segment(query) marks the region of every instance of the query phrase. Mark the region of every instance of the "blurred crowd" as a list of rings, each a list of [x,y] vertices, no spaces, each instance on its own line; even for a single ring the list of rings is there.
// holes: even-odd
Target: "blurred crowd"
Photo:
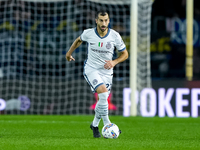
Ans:
[[[186,0],[155,0],[152,9],[152,29],[151,33],[152,45],[152,54],[151,52],[152,60],[151,58],[152,64],[152,77],[157,78],[161,77],[162,78],[185,78],[185,74],[186,42],[186,32],[187,28],[186,23]],[[200,0],[194,0],[194,33],[193,66],[193,75],[194,79],[200,79],[200,68],[198,64],[200,63],[200,38],[199,34],[200,30]]]
[[[97,6],[86,0],[77,0],[71,1],[70,5],[75,6],[72,8],[68,8],[69,4],[69,1],[63,2],[59,2],[55,4],[51,3],[45,3],[43,4],[39,2],[35,3],[31,2],[31,8],[30,3],[23,1],[4,0],[6,1],[0,1],[0,12],[5,12],[0,14],[0,23],[4,27],[6,23],[8,29],[12,30],[12,25],[7,23],[5,19],[12,20],[13,25],[19,24],[16,27],[18,31],[22,30],[26,31],[24,37],[19,42],[24,52],[23,57],[26,60],[35,53],[40,53],[46,55],[44,48],[49,49],[49,55],[55,56],[56,55],[61,56],[58,52],[51,51],[51,49],[60,49],[60,53],[64,54],[67,46],[70,45],[71,41],[81,33],[83,29],[95,26],[94,18],[95,11],[97,10]],[[185,78],[186,38],[186,0],[155,0],[152,6],[151,27],[151,68],[152,78]],[[200,68],[198,65],[200,61],[200,0],[194,0],[194,30],[193,71],[194,79],[200,79]],[[127,23],[127,27],[123,27],[123,22],[129,22],[129,18],[121,18],[119,19],[115,18],[116,13],[122,14],[125,13],[129,16],[130,12],[128,11],[130,6],[126,4],[123,7],[127,10],[119,9],[117,12],[113,11],[112,16],[111,27],[119,31],[121,35],[129,35],[130,23]],[[55,37],[56,44],[53,45],[51,35],[55,32],[63,34],[63,36]],[[40,21],[40,25],[34,24],[36,19]],[[47,29],[51,29],[51,27],[57,30],[55,31],[46,31]],[[69,31],[75,33],[68,36],[67,34]],[[13,49],[16,49],[16,43],[14,40]],[[70,27],[64,28],[68,25],[67,22],[71,22]],[[49,35],[50,39],[46,39],[45,35]],[[1,34],[1,39],[4,38],[4,34]],[[31,38],[37,42],[32,43]],[[82,56],[86,57],[86,54],[79,54]],[[72,11],[74,15],[69,15]],[[31,34],[30,34],[30,25],[31,27]],[[81,52],[81,50],[77,50],[77,52]],[[65,63],[61,65],[65,67]],[[6,12],[12,12],[10,13],[4,13]],[[20,32],[16,33],[20,35]],[[66,39],[69,39],[66,43]],[[35,59],[34,57],[29,59]],[[51,9],[46,9],[47,7]],[[37,28],[39,32],[36,31]],[[46,41],[50,40],[50,42]],[[44,14],[46,15],[39,15]]]

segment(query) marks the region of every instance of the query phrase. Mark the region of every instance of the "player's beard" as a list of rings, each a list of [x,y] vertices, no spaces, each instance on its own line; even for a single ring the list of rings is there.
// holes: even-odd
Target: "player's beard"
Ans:
[[[103,32],[107,30],[108,26],[100,26],[99,24],[99,30],[100,28],[101,32]]]

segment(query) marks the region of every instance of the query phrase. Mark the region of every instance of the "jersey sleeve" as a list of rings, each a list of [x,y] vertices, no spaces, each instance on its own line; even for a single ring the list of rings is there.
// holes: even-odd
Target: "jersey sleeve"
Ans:
[[[117,34],[115,41],[115,45],[118,51],[121,52],[125,50],[126,48],[126,47],[124,43],[124,42],[119,34]]]
[[[80,37],[82,41],[87,41],[87,36],[86,32],[88,31],[84,30],[82,34],[81,33]]]

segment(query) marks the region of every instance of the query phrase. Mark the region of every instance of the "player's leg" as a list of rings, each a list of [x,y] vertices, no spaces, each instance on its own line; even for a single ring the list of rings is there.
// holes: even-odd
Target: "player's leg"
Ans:
[[[97,105],[95,109],[95,112],[98,112],[103,120],[104,125],[111,123],[108,116],[108,101],[107,101],[109,94],[108,89],[107,89],[105,84],[102,84],[102,85],[98,87],[96,91],[97,91],[99,100],[98,99]]]
[[[98,103],[101,103],[94,109],[98,109],[102,102],[103,102],[103,105],[105,106],[101,107],[103,111],[103,114],[100,110],[101,119],[102,117],[104,125],[109,124],[112,122],[109,120],[108,109],[108,102],[107,100],[111,90],[112,84],[112,76],[107,75],[109,76],[104,76],[102,77],[104,84],[98,87],[97,90],[96,90],[99,96],[99,100]],[[119,132],[121,135],[121,131],[119,128]],[[104,96],[101,95],[105,94]],[[106,94],[107,92],[109,94]]]
[[[102,96],[102,99],[100,96],[99,99],[98,103],[101,103],[102,101],[100,100],[104,99],[103,101],[104,101],[104,105],[107,105],[106,109],[105,107],[101,107],[103,108],[103,113],[104,114],[100,113],[102,120],[103,118],[104,125],[109,124],[111,123],[109,119],[108,110],[108,102],[107,100],[111,90],[112,84],[112,75],[103,75],[102,77],[101,75],[102,81],[103,79],[104,84],[98,87],[96,91],[97,91],[98,95]],[[120,135],[121,134],[121,130],[119,130]],[[98,109],[98,107],[94,108],[97,109]],[[103,96],[101,95],[106,94]],[[104,93],[109,93],[107,94]],[[99,104],[98,106],[100,106]]]
[[[91,68],[87,66],[87,67],[84,68],[84,72],[83,74],[86,80],[90,86],[93,92],[96,92],[96,88],[102,85],[103,83],[103,82],[97,71],[92,68]],[[98,127],[99,123],[101,119],[101,116],[99,112],[97,111],[95,111],[95,115],[92,123],[90,126],[90,127],[93,131],[93,135],[96,139],[97,138],[101,137]],[[98,101],[97,104],[95,108],[98,107]]]

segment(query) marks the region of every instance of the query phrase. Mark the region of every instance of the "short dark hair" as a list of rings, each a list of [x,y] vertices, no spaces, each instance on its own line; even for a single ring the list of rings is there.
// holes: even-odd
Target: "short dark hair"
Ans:
[[[96,13],[96,16],[95,16],[97,20],[99,15],[104,16],[105,16],[107,13],[109,17],[109,12],[107,10],[103,9],[99,9]]]

